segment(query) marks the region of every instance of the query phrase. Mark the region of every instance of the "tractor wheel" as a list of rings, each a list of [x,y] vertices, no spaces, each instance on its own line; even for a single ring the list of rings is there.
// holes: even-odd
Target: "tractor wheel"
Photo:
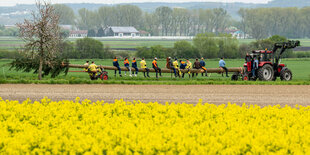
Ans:
[[[108,75],[106,74],[101,74],[100,77],[101,80],[108,80]]]
[[[292,72],[288,69],[286,69],[280,72],[280,79],[283,81],[288,81],[292,80]]]
[[[233,81],[237,81],[239,78],[239,72],[236,72],[232,75],[231,80]]]
[[[242,76],[242,80],[247,81],[249,81],[249,77],[248,73],[244,73]]]
[[[263,66],[264,67],[259,68],[258,72],[258,76],[259,80],[264,81],[271,81],[273,79],[274,75],[274,71],[271,65],[267,64]]]

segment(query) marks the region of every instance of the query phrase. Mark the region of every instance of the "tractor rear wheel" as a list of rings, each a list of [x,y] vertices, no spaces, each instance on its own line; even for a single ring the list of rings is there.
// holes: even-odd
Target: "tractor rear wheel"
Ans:
[[[280,79],[283,81],[288,81],[292,80],[292,72],[288,69],[286,69],[280,72]]]
[[[272,66],[268,64],[267,64],[262,67],[258,69],[258,76],[259,80],[264,81],[271,81],[273,79],[274,75],[274,71]]]

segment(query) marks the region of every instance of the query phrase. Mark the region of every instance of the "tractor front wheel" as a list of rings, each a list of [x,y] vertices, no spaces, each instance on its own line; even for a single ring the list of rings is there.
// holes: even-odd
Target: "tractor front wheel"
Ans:
[[[239,74],[241,73],[238,72],[236,72],[232,75],[231,80],[233,81],[237,81],[239,78]]]
[[[273,79],[274,75],[274,71],[272,66],[268,64],[267,64],[262,67],[258,69],[258,76],[259,80],[264,81],[271,81]]]
[[[283,81],[288,81],[292,80],[292,72],[288,69],[286,69],[280,72],[280,79]]]

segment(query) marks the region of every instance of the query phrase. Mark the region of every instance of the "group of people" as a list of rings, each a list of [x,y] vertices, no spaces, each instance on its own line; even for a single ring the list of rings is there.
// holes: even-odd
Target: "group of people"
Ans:
[[[186,61],[180,60],[179,61],[176,57],[173,62],[170,56],[167,60],[166,68],[170,69],[172,74],[173,71],[175,77],[180,77],[184,78],[185,73],[182,73],[181,70],[187,70],[187,74],[191,77],[198,76],[198,73],[192,73],[191,74],[190,69],[200,69],[204,70],[204,72],[200,74],[203,76],[208,76],[208,73],[206,67],[205,69],[206,64],[203,57],[200,61],[197,58],[193,65],[192,64],[189,59],[186,59]],[[131,67],[130,68],[130,63],[127,57],[124,60],[124,68],[125,66],[128,70],[129,74],[130,77],[134,76],[138,76],[137,75],[139,71],[137,63],[136,58],[133,58],[131,63]],[[90,76],[97,76],[94,74],[100,70],[100,69],[93,61],[90,65],[89,62],[90,61],[86,61],[85,66],[89,66],[84,70],[89,72]],[[150,77],[149,74],[149,69],[146,62],[144,58],[140,61],[140,67],[143,71],[144,77]],[[158,65],[156,56],[152,62],[152,68],[155,70],[156,74],[156,78],[158,78],[158,75],[161,76],[161,69]],[[117,68],[117,70],[115,70],[115,77],[116,75],[118,70],[120,78],[121,77],[122,77],[120,65],[118,61],[117,57],[114,57],[113,62],[113,66]],[[225,68],[226,63],[222,57],[219,62],[219,67],[223,69],[226,73],[227,78],[228,76],[228,71],[226,67]],[[132,72],[131,68],[134,68],[135,70],[132,74]],[[127,71],[125,71],[124,75],[126,76]]]
[[[255,56],[252,56],[247,53],[245,59],[245,60],[247,64],[247,72],[251,72],[253,77],[254,77],[255,79],[256,75],[255,73],[259,66],[258,67],[259,63],[258,56],[254,55]]]
[[[167,60],[166,68],[170,69],[174,73],[175,77],[180,77],[184,78],[185,73],[181,73],[181,69],[188,69],[187,74],[188,72],[189,77],[191,77],[190,69],[194,68],[195,69],[203,69],[205,73],[201,73],[202,76],[208,76],[207,69],[205,68],[206,64],[203,57],[200,61],[197,58],[193,65],[192,64],[189,60],[190,59],[186,59],[186,61],[178,60],[176,57],[173,62],[170,56]],[[124,60],[124,66],[128,69],[129,73],[129,76],[132,77],[132,75],[131,68],[134,68],[135,69],[134,76],[137,76],[139,70],[137,66],[136,58],[133,58],[131,66],[130,68],[130,64],[128,59],[127,56]],[[140,61],[140,67],[143,71],[144,77],[150,77],[149,74],[149,69],[146,62],[144,58]],[[158,78],[158,75],[161,76],[161,69],[158,65],[156,56],[152,62],[152,67],[155,71],[156,73],[156,78]],[[121,70],[117,57],[114,57],[113,62],[113,66],[117,67],[117,70],[115,70],[115,77],[118,69],[120,78],[121,76],[122,78]],[[228,76],[228,71],[226,67],[225,68],[226,62],[225,64],[224,58],[221,58],[219,62],[219,67],[223,69],[226,73],[227,78]],[[192,73],[192,77],[194,77],[195,73]],[[196,73],[196,76],[198,76],[198,73]],[[126,70],[125,72],[125,77],[126,75]],[[179,65],[180,62],[180,67]]]

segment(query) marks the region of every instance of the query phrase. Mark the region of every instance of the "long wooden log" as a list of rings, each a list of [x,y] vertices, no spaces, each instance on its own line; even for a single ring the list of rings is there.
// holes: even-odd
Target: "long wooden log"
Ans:
[[[224,69],[220,68],[207,68],[207,72],[210,73],[221,73],[225,72]],[[243,67],[234,67],[232,68],[228,68],[228,72],[243,72]],[[85,68],[89,67],[87,65],[69,64],[68,63],[68,67],[73,68]],[[103,68],[105,70],[118,70],[117,67],[111,66],[106,66],[98,65],[98,67]],[[190,69],[190,72],[193,73],[203,73],[206,72],[202,69]],[[173,71],[173,70],[165,68],[161,68],[161,72],[164,73],[172,73]],[[120,67],[121,69],[121,71],[127,71],[129,70],[125,67]],[[181,69],[182,74],[183,73],[187,73],[189,71],[186,69]],[[139,68],[139,72],[146,72],[146,70],[141,68]],[[155,72],[156,71],[152,68],[149,68],[150,73],[151,72]],[[135,71],[135,69],[131,67],[131,71]]]

